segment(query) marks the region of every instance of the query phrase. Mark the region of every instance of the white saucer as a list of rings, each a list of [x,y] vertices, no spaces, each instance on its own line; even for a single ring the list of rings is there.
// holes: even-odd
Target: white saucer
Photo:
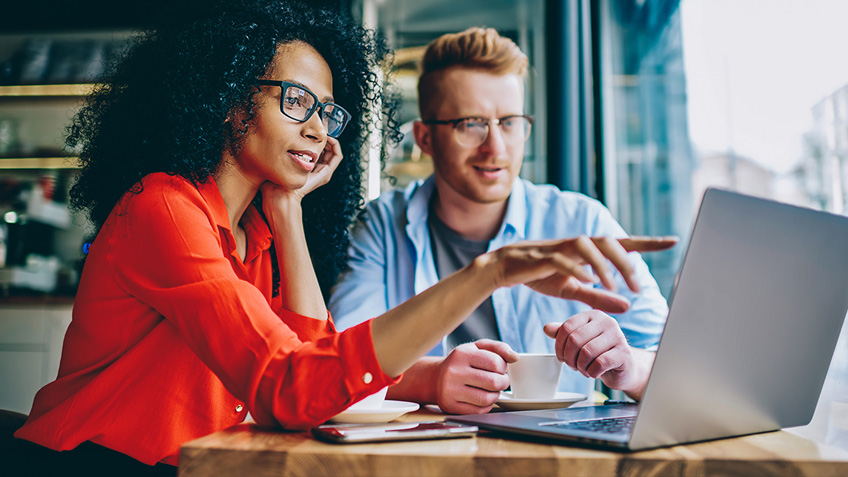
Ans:
[[[557,392],[555,397],[550,399],[515,399],[510,392],[501,392],[497,405],[502,408],[509,410],[525,410],[546,409],[563,408],[568,407],[575,403],[588,399],[585,395],[577,393],[563,392]]]
[[[341,423],[377,423],[388,422],[402,415],[419,409],[419,404],[411,402],[401,401],[385,400],[380,409],[348,409],[340,413],[329,420],[330,422]]]

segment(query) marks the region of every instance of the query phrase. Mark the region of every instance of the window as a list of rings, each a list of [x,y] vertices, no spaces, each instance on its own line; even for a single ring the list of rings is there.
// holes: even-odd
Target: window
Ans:
[[[837,0],[818,0],[810,2],[773,2],[766,0],[610,0],[600,2],[599,80],[602,123],[603,199],[629,233],[650,235],[673,234],[686,238],[703,193],[707,186],[716,186],[843,214],[848,204],[846,154],[848,146],[848,63],[839,59],[848,34],[836,23],[848,13],[848,6]],[[646,257],[664,292],[670,292],[682,249],[666,255],[656,254]]]
[[[596,37],[597,96],[601,102],[594,109],[601,116],[597,157],[602,173],[602,198],[629,233],[648,235],[675,234],[687,240],[704,189],[714,185],[750,194],[843,214],[848,211],[848,63],[842,57],[848,34],[842,24],[848,16],[848,3],[838,0],[812,0],[804,2],[761,0],[599,0],[595,21],[601,31]],[[827,443],[848,447],[848,429],[831,416],[848,411],[848,327],[844,327],[812,426],[804,431],[811,437],[824,437]],[[644,257],[667,297],[684,248]]]
[[[603,157],[603,199],[628,233],[642,235],[672,235],[685,236],[690,225],[693,208],[691,181],[696,162],[689,138],[686,89],[681,30],[680,12],[671,1],[630,2],[610,1],[602,2],[598,12],[600,16],[600,90],[602,123]],[[644,255],[665,296],[670,292],[683,247],[678,247],[668,252]]]

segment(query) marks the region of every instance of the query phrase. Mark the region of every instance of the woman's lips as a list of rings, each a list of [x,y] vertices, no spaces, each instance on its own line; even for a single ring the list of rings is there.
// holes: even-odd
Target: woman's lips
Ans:
[[[291,158],[305,170],[308,171],[312,171],[315,167],[317,160],[317,155],[311,152],[307,151],[288,151]]]

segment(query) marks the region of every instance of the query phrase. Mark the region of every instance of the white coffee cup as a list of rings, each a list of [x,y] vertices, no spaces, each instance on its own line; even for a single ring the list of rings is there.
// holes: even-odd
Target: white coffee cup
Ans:
[[[388,387],[384,387],[375,393],[366,397],[350,406],[348,409],[361,410],[378,410],[382,408],[387,392]]]
[[[556,354],[519,353],[519,360],[513,363],[509,363],[507,373],[510,379],[511,393],[515,399],[555,399],[563,363],[557,359]]]

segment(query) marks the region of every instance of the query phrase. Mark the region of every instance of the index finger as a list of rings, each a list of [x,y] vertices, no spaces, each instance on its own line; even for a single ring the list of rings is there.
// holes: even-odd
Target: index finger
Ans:
[[[679,242],[679,237],[673,236],[660,236],[656,237],[642,236],[630,236],[632,237],[618,239],[619,242],[626,251],[631,252],[631,251],[644,252],[660,251],[669,249]]]
[[[612,314],[623,313],[629,309],[631,304],[625,297],[603,289],[584,286],[581,286],[576,288],[568,298],[586,303],[592,308]]]
[[[339,141],[334,138],[328,138],[328,144],[330,144],[333,156],[330,162],[332,163],[336,163],[340,162],[343,157]]]
[[[333,171],[338,165],[343,157],[340,145],[337,139],[332,138],[328,138],[327,143],[321,155],[313,172],[315,172],[321,168],[328,167]]]
[[[629,288],[634,292],[638,293],[640,288],[635,276],[635,272],[634,268],[628,259],[628,253],[624,247],[617,240],[607,237],[592,238],[596,245],[613,264],[618,270]]]
[[[505,342],[487,339],[482,339],[474,342],[478,349],[489,351],[499,355],[505,362],[510,363],[514,362],[518,360],[518,354]]]

